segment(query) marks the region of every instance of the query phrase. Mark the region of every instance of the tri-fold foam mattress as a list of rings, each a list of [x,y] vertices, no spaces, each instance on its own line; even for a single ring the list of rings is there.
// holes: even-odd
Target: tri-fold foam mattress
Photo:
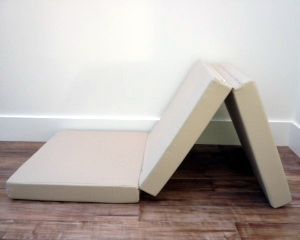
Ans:
[[[7,190],[9,197],[19,199],[69,201],[127,203],[139,201],[139,190],[142,190],[154,196],[158,194],[183,160],[215,114],[225,99],[244,147],[248,149],[249,157],[252,161],[267,197],[274,208],[288,203],[291,199],[288,187],[277,150],[275,146],[261,105],[260,104],[257,117],[261,120],[255,122],[248,115],[254,110],[247,111],[247,105],[243,105],[244,113],[237,105],[237,101],[229,100],[235,97],[235,91],[239,91],[245,85],[233,77],[234,73],[227,66],[211,65],[197,62],[192,68],[158,121],[149,132],[123,131],[98,131],[71,130],[58,133],[45,144],[7,180]],[[272,154],[264,154],[256,143],[255,134],[248,131],[258,131],[261,125],[264,129],[264,147]],[[260,126],[251,128],[251,124],[257,124]],[[251,95],[251,88],[249,95],[258,98],[257,94]],[[249,104],[250,108],[257,107]],[[274,184],[281,187],[276,189]],[[243,115],[236,114],[237,111]],[[251,120],[246,121],[245,117]],[[248,89],[245,94],[249,94]],[[276,177],[271,177],[273,173]]]

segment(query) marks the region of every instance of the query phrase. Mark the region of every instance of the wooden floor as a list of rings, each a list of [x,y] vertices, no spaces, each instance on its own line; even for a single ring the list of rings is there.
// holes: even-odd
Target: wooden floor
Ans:
[[[39,143],[0,142],[0,239],[148,239],[281,239],[300,239],[300,159],[290,150],[286,147],[279,147],[280,152],[293,196],[293,202],[284,208],[272,209],[266,201],[251,171],[242,149],[238,147],[220,146],[195,146],[181,166],[156,199],[142,192],[140,204],[109,204],[48,202],[11,200],[5,195],[5,180],[43,144]]]

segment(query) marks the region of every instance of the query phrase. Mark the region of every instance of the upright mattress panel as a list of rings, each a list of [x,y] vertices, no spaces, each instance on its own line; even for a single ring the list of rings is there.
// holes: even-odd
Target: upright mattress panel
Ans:
[[[140,180],[140,189],[152,195],[157,195],[162,188],[183,160],[206,127],[231,90],[231,88],[222,77],[218,74],[208,65],[198,62],[193,67],[162,115],[160,120],[153,128],[149,134],[146,146],[144,160]]]
[[[215,66],[227,79],[234,87],[234,88],[226,100],[226,104],[240,140],[250,161],[262,188],[271,206],[278,207],[285,205],[291,201],[291,196],[288,184],[281,161],[277,148],[273,139],[271,130],[255,83],[231,66],[224,64],[220,64]]]

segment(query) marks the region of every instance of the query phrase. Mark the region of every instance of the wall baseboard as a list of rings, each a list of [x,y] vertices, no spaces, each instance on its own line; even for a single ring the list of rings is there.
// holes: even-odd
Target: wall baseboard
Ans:
[[[213,144],[236,145],[240,145],[240,143],[232,122],[229,120],[212,120],[204,132],[202,136],[198,139],[197,143],[202,144]],[[291,121],[278,121],[270,120],[269,123],[277,146],[289,146],[289,130],[292,123]]]
[[[149,131],[151,128],[159,118],[151,117],[129,117],[91,116],[36,116],[32,115],[10,116],[7,115],[3,116],[0,115],[0,141],[46,141],[57,132],[68,129],[102,130],[126,130]]]
[[[292,123],[290,129],[290,133],[289,146],[299,157],[300,155],[300,125],[296,123]]]
[[[101,116],[97,117],[81,116],[51,116],[19,115],[0,115],[0,141],[46,141],[57,132],[66,129],[83,129],[106,130],[126,130],[149,131],[154,124],[160,119],[156,117],[119,117]],[[229,120],[213,120],[196,143],[205,144],[231,144],[235,145],[240,144],[231,121]],[[270,124],[277,145],[286,146],[290,144],[290,136],[289,138],[290,127],[294,125],[292,121],[272,121],[271,119]],[[299,127],[298,129],[298,135],[294,137],[299,139]]]

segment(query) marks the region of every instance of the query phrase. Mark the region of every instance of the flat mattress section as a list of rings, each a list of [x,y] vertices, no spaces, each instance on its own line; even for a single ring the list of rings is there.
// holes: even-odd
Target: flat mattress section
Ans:
[[[9,197],[19,199],[51,200],[62,201],[103,202],[109,202],[113,203],[122,202],[139,202],[139,188],[138,183],[143,160],[144,150],[147,137],[147,133],[143,132],[123,132],[101,131],[64,131],[56,135],[51,139],[27,161],[11,176],[7,182],[7,189]]]

